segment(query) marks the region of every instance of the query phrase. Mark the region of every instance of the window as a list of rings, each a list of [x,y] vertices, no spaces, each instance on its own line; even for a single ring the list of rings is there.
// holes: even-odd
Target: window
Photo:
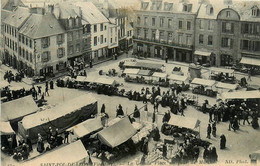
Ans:
[[[254,6],[252,9],[252,16],[255,17],[260,16],[260,11],[257,6]]]
[[[144,39],[147,39],[148,37],[148,30],[146,28],[144,31]]]
[[[188,11],[188,5],[183,5],[183,11]]]
[[[22,50],[22,55],[23,59],[25,55],[25,50],[23,48]]]
[[[59,44],[63,43],[63,34],[59,34],[58,36],[57,34],[57,44]]]
[[[234,33],[234,23],[226,22],[222,22],[222,32],[225,33]]]
[[[178,34],[178,43],[181,44],[182,44],[182,42],[183,34]]]
[[[79,39],[80,39],[80,34],[81,36],[80,31],[76,31],[76,38]]]
[[[100,44],[103,44],[103,35],[101,35],[100,40]]]
[[[141,21],[140,17],[137,17],[137,23],[139,26]]]
[[[168,19],[168,28],[172,28],[172,19]]]
[[[242,50],[251,51],[255,51],[259,52],[260,50],[260,41],[255,41],[245,40],[241,40],[241,48]]]
[[[204,37],[201,33],[199,36],[199,44],[203,44],[203,37]]]
[[[26,38],[26,44],[28,47],[28,38]]]
[[[221,66],[229,66],[233,64],[233,57],[230,55],[222,54],[221,57]]]
[[[163,27],[164,25],[164,18],[160,18],[160,27]]]
[[[80,44],[77,44],[76,47],[76,51],[77,53],[80,52]]]
[[[15,37],[17,37],[17,30],[15,30]]]
[[[182,21],[179,21],[179,29],[182,29]]]
[[[30,39],[29,43],[29,47],[32,48],[32,40]]]
[[[107,28],[106,25],[105,27],[104,25],[106,31]]]
[[[113,43],[113,39],[111,37],[110,42],[111,43]]]
[[[144,19],[144,25],[148,25],[148,18],[146,16]]]
[[[49,47],[50,43],[50,38],[48,37],[43,38],[41,39],[42,47],[43,48],[45,48]]]
[[[22,36],[22,42],[24,45],[25,41],[24,36]]]
[[[30,62],[32,62],[32,53],[30,53]]]
[[[153,29],[152,34],[152,40],[155,40],[156,36],[156,33]]]
[[[155,18],[152,18],[152,26],[155,26]]]
[[[58,48],[57,53],[58,58],[62,58],[64,55],[64,48]]]
[[[94,25],[94,32],[97,32],[97,25]]]
[[[115,37],[115,43],[117,41],[117,37]]]
[[[223,48],[232,48],[233,46],[233,40],[229,38],[222,38],[221,45]]]
[[[15,50],[17,53],[17,42],[15,42]]]
[[[159,39],[162,40],[164,39],[164,32],[161,31],[159,34]]]
[[[172,42],[172,32],[168,32],[168,41],[171,42]]]
[[[189,21],[187,21],[187,30],[191,30],[191,22]]]
[[[213,45],[213,36],[209,35],[208,38],[208,45]]]
[[[42,62],[47,62],[51,59],[50,52],[48,51],[44,52],[43,51],[42,58]]]
[[[72,41],[73,40],[73,36],[72,32],[69,32],[68,35],[68,41]]]
[[[71,46],[73,45],[69,46],[69,51],[68,49],[69,54],[73,54],[73,46]]]
[[[68,21],[69,27],[72,27],[72,19],[69,19]]]
[[[26,53],[26,60],[29,60],[29,54],[27,50]]]
[[[213,26],[212,23],[214,23],[210,20],[208,20],[208,30],[213,30]]]
[[[19,42],[21,42],[21,35],[19,33]]]
[[[204,29],[204,24],[203,20],[199,20],[199,27],[200,29]]]
[[[103,24],[104,23],[100,24],[100,31],[103,31]]]
[[[186,43],[187,45],[191,45],[191,35],[186,35]]]
[[[140,35],[140,29],[137,29],[137,37],[141,36]]]
[[[213,14],[214,10],[213,11],[213,7],[210,7],[210,9],[209,13],[212,14]]]
[[[20,48],[19,46],[18,51],[19,56],[21,56],[22,52],[21,46]]]
[[[98,45],[97,44],[97,37],[94,37],[94,46]]]
[[[230,17],[230,11],[226,11],[226,17]]]

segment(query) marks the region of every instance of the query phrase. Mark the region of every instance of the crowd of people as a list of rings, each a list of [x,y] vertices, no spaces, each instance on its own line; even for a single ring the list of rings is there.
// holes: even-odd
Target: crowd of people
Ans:
[[[13,74],[11,70],[7,71],[6,71],[4,75],[4,80],[7,80],[10,85],[11,81],[21,82],[22,80],[23,77],[24,79],[24,73],[22,72],[18,72],[20,73]]]

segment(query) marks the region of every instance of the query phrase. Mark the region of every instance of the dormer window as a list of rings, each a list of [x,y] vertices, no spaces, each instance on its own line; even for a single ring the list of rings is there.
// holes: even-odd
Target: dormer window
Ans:
[[[142,2],[142,9],[145,9],[143,10],[147,9],[147,8],[149,4],[149,2]]]
[[[213,7],[210,7],[210,9],[209,14],[213,14],[214,10],[213,11]]]
[[[255,5],[252,9],[252,16],[255,17],[259,17],[260,15],[260,11],[258,7],[256,6]]]
[[[165,2],[164,5],[164,10],[166,11],[170,11],[172,9],[173,3],[171,3]]]
[[[192,6],[192,4],[184,4],[183,7],[183,11],[186,12],[191,12]]]

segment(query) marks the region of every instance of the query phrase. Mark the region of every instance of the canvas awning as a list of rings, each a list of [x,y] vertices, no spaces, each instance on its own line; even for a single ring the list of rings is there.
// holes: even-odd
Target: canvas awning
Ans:
[[[210,68],[211,72],[215,72],[222,73],[220,72],[225,73],[233,74],[234,72],[234,70],[232,69],[220,68],[212,67]]]
[[[62,147],[56,149],[48,153],[46,153],[36,158],[26,162],[24,162],[24,166],[31,165],[38,166],[43,164],[41,163],[47,163],[45,162],[52,163],[66,163],[63,165],[80,165],[80,164],[84,165],[85,161],[88,157],[88,155],[85,148],[83,144],[79,139],[78,141],[74,142]]]
[[[7,102],[2,104],[1,107],[1,121],[9,121],[21,118],[27,115],[34,113],[39,109],[32,97],[31,95],[29,96],[23,97],[18,99]]]
[[[142,70],[140,69],[138,73],[138,75],[145,76],[150,76],[151,74],[151,70]]]
[[[79,110],[84,107],[94,103],[98,101],[91,95],[87,94],[88,95],[83,95],[68,101],[68,102],[61,103],[58,105],[50,109],[33,114],[29,116],[24,117],[22,121],[22,124],[25,129],[29,129],[52,121],[61,117],[63,117],[70,114],[75,111]]]
[[[130,74],[137,75],[140,69],[132,69],[129,68],[125,69],[123,73],[128,74]]]
[[[162,78],[166,78],[167,76],[167,74],[166,73],[154,72],[152,76],[155,77]]]
[[[17,91],[23,89],[23,87],[19,86],[11,86],[8,88],[12,91]]]
[[[238,85],[239,84],[231,84],[219,82],[217,82],[216,87],[216,88],[229,89],[233,90],[237,89]]]
[[[85,76],[77,76],[76,79],[77,82],[87,82],[86,79],[87,81],[87,77]]]
[[[81,138],[93,132],[103,128],[102,124],[101,123],[101,119],[99,116],[98,118],[90,119],[87,120],[72,127],[66,130],[69,131],[73,131],[74,135],[78,138]]]
[[[185,117],[177,115],[175,115],[171,114],[171,117],[168,123],[168,124],[180,127],[182,127],[190,129],[197,129],[195,128],[199,127],[200,123],[200,120],[199,120],[195,118]]]
[[[4,81],[0,81],[0,89],[4,88],[10,85],[9,84],[8,82],[3,80]]]
[[[103,84],[108,85],[115,86],[116,82],[114,79],[108,78],[103,78],[101,77],[96,80],[94,82],[98,84]]]
[[[0,121],[0,131],[1,135],[11,135],[15,133],[10,124],[10,122],[4,122]]]
[[[256,90],[252,91],[246,91],[230,92],[226,92],[221,94],[221,98],[224,100],[231,99],[259,99],[260,97],[260,92],[259,90]]]
[[[241,61],[240,62],[240,63],[245,64],[257,66],[260,66],[260,59],[246,57],[242,57]]]
[[[184,76],[172,74],[168,77],[168,79],[173,80],[185,82],[188,78],[187,76]]]
[[[136,67],[136,63],[138,62],[129,61],[125,61],[123,65],[125,67]]]
[[[193,53],[196,55],[203,56],[210,56],[211,54],[211,52],[201,51],[197,50]]]
[[[138,62],[137,62],[135,66],[143,69],[145,68],[146,69],[163,70],[161,69],[165,66],[163,64],[153,63]]]
[[[125,142],[129,139],[137,132],[132,125],[127,116],[126,118],[124,118],[118,122],[104,129],[98,133],[98,137],[100,141],[108,146],[113,148]]]
[[[191,84],[195,84],[200,85],[212,87],[215,83],[215,81],[213,80],[209,80],[197,78],[194,78],[191,83]]]

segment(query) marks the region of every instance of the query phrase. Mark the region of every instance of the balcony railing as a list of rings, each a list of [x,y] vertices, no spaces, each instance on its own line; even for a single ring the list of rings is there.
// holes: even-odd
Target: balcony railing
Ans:
[[[134,41],[135,40],[139,40],[151,43],[161,44],[163,45],[175,47],[187,48],[188,49],[193,49],[193,45],[189,45],[176,43],[171,40],[166,41],[163,39],[151,39],[147,38],[145,39],[141,37],[139,37],[133,36]]]

